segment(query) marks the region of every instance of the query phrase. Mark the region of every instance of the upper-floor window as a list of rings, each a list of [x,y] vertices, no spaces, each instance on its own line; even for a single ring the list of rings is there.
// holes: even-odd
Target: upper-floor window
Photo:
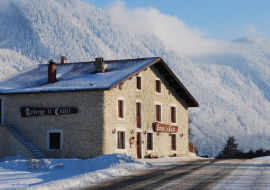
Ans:
[[[139,90],[141,90],[141,78],[142,77],[138,76],[136,78],[136,88]]]
[[[136,102],[136,113],[137,127],[140,128],[141,128],[141,103],[140,102]]]
[[[155,92],[160,93],[161,93],[161,81],[159,80],[155,80]]]
[[[176,123],[176,107],[173,107],[172,105],[171,110],[171,123]]]
[[[124,118],[124,100],[118,100],[118,118]]]
[[[161,105],[156,105],[156,120],[157,122],[161,122]]]

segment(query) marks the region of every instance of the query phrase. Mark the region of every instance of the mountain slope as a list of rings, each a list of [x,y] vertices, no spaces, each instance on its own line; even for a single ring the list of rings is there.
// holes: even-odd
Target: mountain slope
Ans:
[[[229,54],[216,54],[187,59],[173,51],[167,50],[162,40],[150,33],[145,33],[134,32],[124,26],[120,25],[117,20],[104,11],[93,6],[76,0],[23,0],[19,1],[10,0],[4,11],[0,9],[0,78],[5,77],[37,64],[46,64],[49,59],[59,59],[60,55],[66,55],[69,62],[94,60],[95,57],[101,56],[105,59],[119,59],[143,57],[160,56],[164,59],[200,104],[200,108],[190,109],[194,116],[192,127],[196,135],[194,141],[200,149],[200,154],[216,155],[223,147],[228,136],[234,135],[242,150],[256,149],[260,147],[267,149],[270,145],[270,132],[269,128],[270,124],[270,102],[270,77],[270,43],[269,39],[248,37],[237,39],[230,43],[240,51]]]

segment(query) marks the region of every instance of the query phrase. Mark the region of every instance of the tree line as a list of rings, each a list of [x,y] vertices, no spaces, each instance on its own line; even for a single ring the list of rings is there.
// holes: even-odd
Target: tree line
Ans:
[[[250,159],[258,157],[269,156],[270,154],[270,150],[265,150],[261,148],[255,151],[255,152],[252,150],[247,151],[249,152],[243,152],[242,150],[238,150],[238,144],[235,143],[236,140],[235,140],[233,136],[229,136],[223,150],[219,152],[218,157],[217,155],[216,159],[239,159],[243,158],[246,159]]]

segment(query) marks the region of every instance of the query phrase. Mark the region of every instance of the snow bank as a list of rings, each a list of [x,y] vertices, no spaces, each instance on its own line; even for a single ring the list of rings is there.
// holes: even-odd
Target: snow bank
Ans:
[[[121,154],[112,154],[108,155],[104,155],[90,159],[85,160],[77,159],[25,159],[19,156],[17,157],[7,157],[1,160],[0,165],[0,189],[16,189],[20,188],[25,189],[69,189],[80,188],[106,180],[117,177],[140,171],[151,167],[151,165],[145,162],[141,162],[127,155]]]

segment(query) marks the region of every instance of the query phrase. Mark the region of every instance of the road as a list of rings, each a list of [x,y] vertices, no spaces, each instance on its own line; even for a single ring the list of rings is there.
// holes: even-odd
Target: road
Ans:
[[[117,180],[90,187],[85,189],[111,190],[116,189],[130,190],[140,189],[153,189],[157,190],[162,189],[192,189],[196,190],[201,189],[270,189],[269,168],[269,160],[265,161],[247,160],[222,160],[206,159],[204,160],[197,160],[182,162],[181,163],[164,167],[155,169],[142,173],[125,177]]]
[[[183,162],[177,164],[156,169],[146,172],[122,178],[115,181],[108,182],[103,184],[88,188],[86,189],[97,189],[101,190],[114,189],[127,189],[131,190],[136,189],[208,189],[214,186],[218,182],[233,171],[240,164],[246,160],[221,160],[207,159],[205,160],[199,160]]]

